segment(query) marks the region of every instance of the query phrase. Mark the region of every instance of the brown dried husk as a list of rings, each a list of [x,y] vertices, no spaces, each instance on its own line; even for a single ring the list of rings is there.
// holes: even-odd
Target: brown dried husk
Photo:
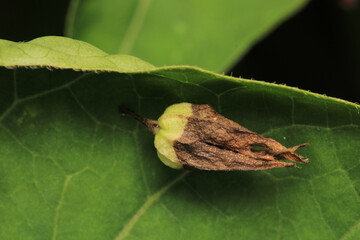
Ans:
[[[307,143],[301,144],[290,148],[286,148],[278,142],[271,138],[265,137],[249,130],[230,120],[217,113],[213,108],[208,105],[198,105],[192,104],[193,116],[188,117],[188,121],[183,134],[179,139],[175,140],[173,146],[179,161],[186,168],[193,168],[205,170],[264,170],[273,168],[296,167],[296,163],[281,161],[280,160],[287,159],[291,161],[303,163],[307,161],[300,155],[293,153],[297,148],[308,145]],[[255,147],[261,148],[256,151]]]

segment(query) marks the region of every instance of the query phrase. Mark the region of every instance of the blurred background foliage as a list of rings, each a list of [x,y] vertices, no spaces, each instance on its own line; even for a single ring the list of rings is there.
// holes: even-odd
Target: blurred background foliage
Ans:
[[[247,78],[279,83],[297,87],[355,102],[360,102],[360,3],[355,0],[313,0],[293,16],[282,23],[277,28],[256,44],[229,70],[225,74]],[[1,3],[0,14],[1,23],[0,38],[15,41],[27,41],[41,36],[54,35],[60,36],[64,35],[64,30],[66,15],[69,5],[69,0],[55,1],[35,0],[31,1],[7,0]]]

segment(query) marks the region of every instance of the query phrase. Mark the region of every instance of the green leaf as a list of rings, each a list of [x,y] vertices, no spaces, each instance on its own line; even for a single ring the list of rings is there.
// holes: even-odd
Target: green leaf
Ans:
[[[308,2],[305,0],[273,0],[269,1],[257,0],[224,0],[220,2],[216,0],[200,1],[153,1],[149,0],[127,1],[110,0],[106,1],[72,0],[69,10],[66,27],[67,36],[86,41],[110,53],[130,54],[146,60],[157,66],[181,64],[196,65],[208,69],[220,72],[227,70],[242,56],[246,53],[253,44],[264,36],[281,22],[293,14]]]
[[[49,36],[26,43],[0,42],[0,121],[0,239],[327,239],[358,239],[360,235],[360,105],[285,86],[224,76],[193,67],[173,67],[153,68],[140,60],[128,57],[109,56],[83,42]],[[177,171],[164,166],[157,157],[152,134],[132,119],[117,114],[117,104],[123,104],[148,118],[157,119],[168,105],[183,101],[210,104],[225,116],[250,129],[276,139],[287,147],[308,141],[312,145],[298,151],[311,161],[298,168],[274,169],[266,171],[234,172]],[[113,65],[109,64],[108,58],[119,60]],[[131,66],[128,59],[133,59],[137,66]],[[96,62],[90,61],[96,55]]]
[[[27,43],[16,43],[9,41],[1,40],[0,45],[0,66],[11,67],[15,66],[24,67],[30,66],[33,67],[52,67],[64,69],[93,70],[110,71],[126,71],[128,72],[154,68],[152,65],[137,58],[127,55],[110,55],[100,50],[85,42],[79,41],[75,41],[71,39],[60,37],[45,37],[41,38],[35,39]]]

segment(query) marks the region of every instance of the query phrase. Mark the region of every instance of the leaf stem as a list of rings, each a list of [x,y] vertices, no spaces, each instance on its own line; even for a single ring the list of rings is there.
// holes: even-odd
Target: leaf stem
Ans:
[[[128,115],[132,117],[144,125],[154,134],[156,134],[159,130],[159,128],[158,121],[153,120],[151,119],[145,118],[137,114],[131,110],[124,106],[120,105],[118,107],[119,112],[124,115]]]

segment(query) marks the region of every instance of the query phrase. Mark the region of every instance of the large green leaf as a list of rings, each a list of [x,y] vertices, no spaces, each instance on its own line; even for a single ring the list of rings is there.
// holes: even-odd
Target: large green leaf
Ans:
[[[229,0],[186,1],[152,0],[110,0],[104,1],[80,0],[72,0],[69,10],[66,31],[67,36],[86,41],[111,53],[129,54],[137,56],[158,66],[180,64],[195,65],[219,72],[227,70],[236,61],[259,39],[265,35],[282,21],[294,13],[305,4],[308,0],[243,0],[239,1]]]
[[[172,67],[154,68],[138,59],[131,58],[138,66],[132,67],[127,61],[130,57],[109,56],[83,42],[61,38],[47,37],[24,43],[0,42],[0,132],[0,239],[327,239],[358,239],[360,235],[360,118],[359,105],[285,86],[228,77],[191,67]],[[164,166],[156,155],[152,134],[133,120],[117,113],[117,104],[123,104],[150,118],[157,118],[169,104],[185,101],[210,104],[227,117],[250,129],[274,138],[287,146],[308,142],[312,145],[298,151],[311,160],[299,168],[277,169],[255,172],[233,172],[177,171]],[[96,58],[97,64],[86,67],[89,59]],[[108,67],[110,57],[115,63]]]

